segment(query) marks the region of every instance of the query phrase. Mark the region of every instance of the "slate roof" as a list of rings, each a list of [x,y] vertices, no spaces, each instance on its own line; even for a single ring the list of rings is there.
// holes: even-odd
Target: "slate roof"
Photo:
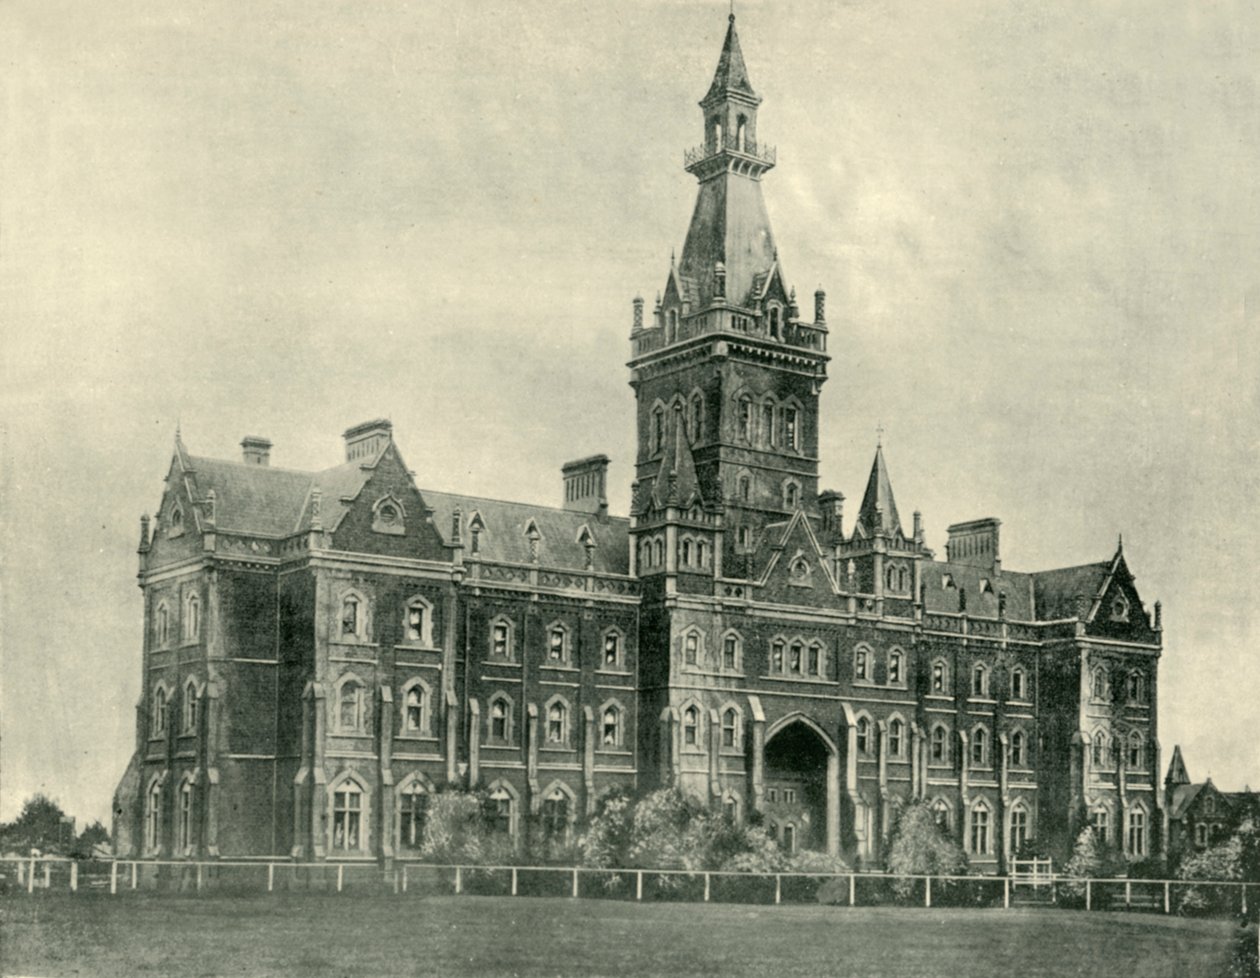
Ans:
[[[857,520],[869,536],[877,527],[877,510],[881,513],[884,528],[891,533],[901,526],[886,465],[881,448],[878,446],[864,495],[858,513]]]
[[[468,527],[474,513],[479,514],[485,527],[478,538],[479,556],[490,561],[529,563],[530,555],[526,527],[532,518],[541,536],[539,547],[539,564],[544,566],[584,569],[586,562],[585,547],[577,540],[584,524],[594,539],[593,568],[596,572],[626,574],[629,570],[628,519],[616,517],[600,518],[593,514],[523,503],[422,489],[419,493],[433,512],[434,526],[446,544],[451,545],[452,516],[457,508],[461,511],[463,545],[468,548],[472,539]]]
[[[1176,786],[1173,790],[1172,801],[1169,811],[1169,817],[1173,819],[1181,818],[1197,796],[1205,786],[1207,782],[1196,784],[1185,784]]]
[[[1033,574],[1036,613],[1039,619],[1050,621],[1077,617],[1077,596],[1083,597],[1092,604],[1110,575],[1113,564],[1112,560],[1102,562],[1041,572]]]
[[[188,455],[185,460],[192,470],[190,475],[201,497],[205,498],[212,489],[215,494],[215,525],[220,530],[282,537],[296,531],[304,500],[312,481],[311,473]]]
[[[729,17],[728,29],[712,83],[703,101],[721,97],[726,91],[736,91],[756,97],[750,82],[735,26],[735,17],[733,13]]]
[[[940,613],[956,613],[960,612],[961,590],[966,590],[967,613],[985,617],[998,617],[1000,592],[1006,594],[1006,618],[1016,621],[1034,621],[1032,574],[1002,570],[1000,576],[988,569],[967,564],[925,559],[922,566],[925,611]],[[987,579],[990,586],[987,591],[981,584]]]

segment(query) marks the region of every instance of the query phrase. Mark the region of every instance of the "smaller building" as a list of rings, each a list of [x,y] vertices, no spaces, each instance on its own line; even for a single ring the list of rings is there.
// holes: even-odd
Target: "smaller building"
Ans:
[[[1260,793],[1247,786],[1242,792],[1226,792],[1217,787],[1209,776],[1203,783],[1191,782],[1179,745],[1174,750],[1165,782],[1165,809],[1168,814],[1168,843],[1170,858],[1174,863],[1185,855],[1211,847],[1225,841],[1236,832],[1245,818],[1260,818]]]

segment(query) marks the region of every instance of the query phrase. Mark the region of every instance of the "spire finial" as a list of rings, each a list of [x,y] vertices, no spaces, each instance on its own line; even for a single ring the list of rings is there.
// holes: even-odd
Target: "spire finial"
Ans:
[[[1117,548],[1118,552],[1123,552],[1123,537],[1122,533],[1118,533],[1118,541]]]
[[[882,437],[885,431],[882,421],[878,423],[876,430],[877,438],[877,448],[882,448]]]

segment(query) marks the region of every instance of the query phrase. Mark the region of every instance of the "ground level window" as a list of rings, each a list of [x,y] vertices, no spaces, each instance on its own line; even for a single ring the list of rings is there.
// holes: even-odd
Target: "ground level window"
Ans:
[[[1010,818],[1009,849],[1011,855],[1017,855],[1028,839],[1028,813],[1022,809],[1017,808],[1012,810]]]
[[[1136,810],[1129,813],[1128,840],[1128,850],[1130,855],[1140,856],[1146,853],[1146,815],[1144,811]]]
[[[796,833],[795,826],[789,824],[784,826],[782,830],[782,848],[789,854],[795,853],[796,849]]]
[[[542,809],[542,825],[544,837],[550,842],[564,842],[567,837],[569,822],[569,798],[557,787],[544,799]]]
[[[972,811],[971,826],[971,850],[973,854],[981,855],[989,853],[989,813],[987,809],[979,808]]]
[[[358,786],[348,782],[334,793],[333,826],[333,849],[340,851],[356,851],[361,848],[362,792]]]
[[[1099,842],[1105,843],[1109,841],[1110,834],[1109,827],[1109,812],[1105,809],[1100,808],[1094,811],[1092,817],[1092,825],[1095,835]]]
[[[421,784],[415,784],[401,795],[399,836],[401,848],[417,850],[422,847],[424,840],[424,832],[427,821],[429,796]]]
[[[490,794],[488,817],[492,833],[506,836],[510,836],[512,831],[512,799],[509,793],[503,788],[498,788]]]
[[[188,849],[192,844],[192,810],[193,788],[191,782],[186,781],[181,785],[179,796],[178,829],[178,846],[181,851]]]

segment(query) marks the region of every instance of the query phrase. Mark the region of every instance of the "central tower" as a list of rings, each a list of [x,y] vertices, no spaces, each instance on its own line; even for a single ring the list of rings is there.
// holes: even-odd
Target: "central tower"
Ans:
[[[776,163],[776,151],[759,140],[757,115],[761,99],[750,82],[732,14],[712,84],[700,102],[703,142],[683,155],[685,167],[700,183],[680,262],[672,259],[666,283],[647,322],[641,299],[635,299],[630,382],[636,393],[638,444],[633,512],[638,574],[674,577],[689,566],[701,577],[741,578],[762,529],[799,511],[817,514],[818,399],[827,364],[824,292],[815,293],[813,322],[802,321],[795,293],[784,277],[763,196],[761,179]],[[691,538],[686,561],[679,548]],[[705,590],[698,580],[688,590]]]

